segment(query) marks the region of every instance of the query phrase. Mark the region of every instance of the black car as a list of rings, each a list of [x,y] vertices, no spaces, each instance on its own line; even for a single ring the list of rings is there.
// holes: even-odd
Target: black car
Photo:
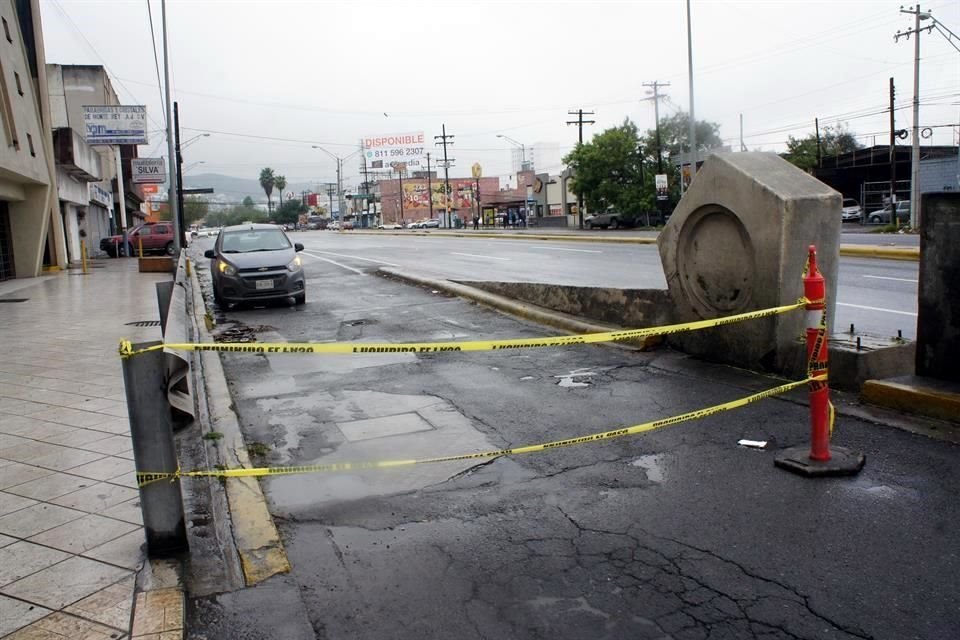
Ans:
[[[293,298],[296,304],[304,304],[306,299],[305,279],[300,256],[295,255],[304,248],[300,243],[292,244],[284,231],[275,225],[265,224],[244,224],[224,228],[217,238],[214,248],[205,252],[205,256],[211,260],[211,272],[215,302],[222,304]]]

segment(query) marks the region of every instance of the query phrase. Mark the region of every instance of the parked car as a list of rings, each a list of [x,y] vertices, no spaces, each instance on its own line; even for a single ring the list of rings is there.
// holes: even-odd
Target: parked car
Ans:
[[[353,221],[347,220],[345,220],[342,224],[341,226],[343,230],[350,230],[354,229],[354,225]]]
[[[588,215],[584,220],[584,224],[587,229],[603,228],[616,229],[631,226],[631,222],[618,213],[608,212],[608,213]]]
[[[440,228],[440,219],[428,219],[421,223],[419,228]]]
[[[892,221],[892,205],[888,204],[882,209],[868,213],[866,217],[867,221],[873,224],[890,224]],[[898,201],[896,204],[896,212],[897,224],[902,224],[910,219],[910,201]]]
[[[296,254],[305,248],[299,243],[292,244],[284,231],[276,226],[268,224],[247,224],[225,227],[218,237],[213,249],[207,250],[204,255],[211,260],[210,271],[212,275],[214,298],[218,304],[235,303],[293,298],[296,304],[304,304],[306,299],[305,278],[300,257]]]
[[[378,229],[395,230],[399,229],[403,229],[403,225],[399,224],[387,224],[385,225],[381,223],[378,227]]]
[[[141,245],[145,254],[162,253],[172,256],[175,254],[173,225],[169,222],[161,222],[159,223],[147,223],[139,225],[128,231],[128,244],[124,246],[122,234],[102,238],[100,242],[100,249],[111,257],[139,255]]]
[[[326,229],[329,230],[339,231],[341,228],[341,223],[338,221],[332,221],[327,224]]]
[[[405,228],[410,229],[416,229],[420,227],[421,221],[413,221],[411,222],[406,224]]]
[[[852,198],[844,198],[842,202],[842,222],[853,221],[860,221],[862,217],[862,209],[858,201]]]

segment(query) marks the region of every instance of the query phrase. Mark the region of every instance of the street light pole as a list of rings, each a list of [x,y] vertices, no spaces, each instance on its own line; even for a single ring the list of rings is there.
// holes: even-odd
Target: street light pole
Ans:
[[[691,181],[696,171],[697,153],[697,147],[695,125],[694,96],[694,86],[692,52],[692,41],[691,18],[690,0],[686,0],[687,18],[688,61],[689,93],[689,116],[688,131],[691,159],[691,166],[690,171]],[[682,171],[681,166],[681,186],[683,186]]]
[[[504,139],[513,144],[521,149],[521,171],[526,170],[525,149],[525,144],[507,136],[502,134],[497,134],[497,137]]]
[[[180,217],[181,212],[178,204],[179,183],[178,178],[178,163],[179,151],[175,148],[173,108],[171,94],[171,80],[169,59],[166,8],[166,0],[161,1],[164,61],[165,77],[165,109],[167,125],[167,135],[168,157],[170,159],[169,176],[168,204],[174,229],[181,230]],[[182,245],[182,234],[178,232],[174,234],[173,243],[176,255],[179,255]]]

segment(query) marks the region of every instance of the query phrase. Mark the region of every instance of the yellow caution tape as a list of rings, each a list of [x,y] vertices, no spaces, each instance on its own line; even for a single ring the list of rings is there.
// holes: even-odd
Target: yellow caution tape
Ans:
[[[545,443],[498,450],[415,459],[362,462],[351,462],[309,465],[186,471],[177,470],[171,473],[137,472],[137,479],[140,486],[163,480],[175,481],[181,477],[255,477],[319,473],[391,468],[435,463],[459,461],[541,452],[559,448],[613,439],[647,432],[743,407],[760,400],[786,392],[812,382],[826,381],[826,376],[816,376],[786,384],[721,404],[671,417],[619,429]]]
[[[276,354],[356,354],[401,353],[469,352],[514,349],[551,347],[610,342],[621,342],[652,336],[673,334],[721,326],[747,320],[777,315],[804,308],[809,301],[801,298],[797,303],[719,318],[639,329],[632,329],[576,335],[517,339],[437,342],[425,343],[353,343],[349,342],[317,343],[165,343],[134,351],[131,343],[125,340],[120,343],[119,354],[125,358],[160,349]]]

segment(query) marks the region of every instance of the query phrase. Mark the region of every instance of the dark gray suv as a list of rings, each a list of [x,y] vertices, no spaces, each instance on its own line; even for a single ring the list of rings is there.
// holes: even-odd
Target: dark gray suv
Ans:
[[[215,301],[220,304],[274,300],[293,298],[296,304],[306,303],[305,278],[300,257],[296,253],[304,249],[300,243],[292,244],[283,230],[277,226],[266,224],[245,224],[227,227],[221,230],[213,249],[205,251],[205,256],[211,260],[211,271]]]

